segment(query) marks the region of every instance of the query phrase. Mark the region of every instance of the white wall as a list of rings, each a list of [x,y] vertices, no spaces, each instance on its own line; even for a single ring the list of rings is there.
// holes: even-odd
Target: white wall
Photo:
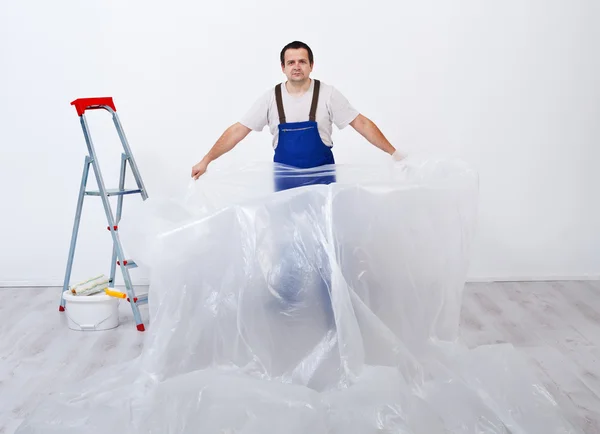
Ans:
[[[356,0],[290,3],[272,0],[257,2],[234,0],[216,2],[116,0],[99,2],[30,0],[18,2],[9,0],[0,2],[0,182],[2,197],[0,245],[0,284],[62,284],[85,147],[75,110],[68,103],[78,97],[113,96],[151,195],[166,178],[186,180],[192,166],[261,93],[282,79],[278,62],[279,49],[290,40],[299,39],[311,44],[317,58],[313,76],[338,87],[358,109],[374,120],[395,145],[406,150],[461,157],[474,165],[481,173],[480,219],[470,277],[476,279],[600,277],[600,175],[596,167],[600,158],[600,118],[599,3],[595,1],[545,1],[364,2]],[[110,238],[99,201],[86,201],[73,278],[84,277],[109,264]],[[106,176],[117,178],[119,147],[107,112],[88,116]],[[380,161],[385,157],[349,129],[336,133],[336,157],[339,162]],[[232,164],[249,159],[271,159],[270,138],[267,132],[252,135],[218,164]],[[143,282],[144,270],[134,273],[138,282]]]

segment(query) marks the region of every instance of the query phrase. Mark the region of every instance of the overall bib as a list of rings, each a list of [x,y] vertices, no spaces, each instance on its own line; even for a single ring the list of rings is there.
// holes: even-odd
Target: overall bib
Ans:
[[[315,80],[312,102],[309,114],[309,120],[302,122],[287,123],[282,99],[281,84],[277,85],[275,89],[278,112],[280,122],[278,126],[279,133],[277,145],[275,149],[274,162],[297,169],[310,169],[325,165],[331,165],[335,163],[331,148],[324,144],[319,134],[316,118],[316,111],[318,102],[320,86],[319,80]],[[335,182],[336,178],[332,168],[328,168],[325,174],[319,174],[310,171],[306,174],[292,170],[287,171],[276,169],[275,178],[275,191],[279,191],[311,184],[329,184]]]
[[[307,269],[307,265],[298,261],[298,240],[278,237],[277,258],[277,266],[271,283],[279,301],[279,309],[297,320],[303,318],[314,324],[319,318],[327,322],[332,321],[331,303],[329,294],[330,278],[328,269],[328,260],[323,249],[316,240],[310,239],[301,244],[307,249],[306,254],[315,267],[323,269],[320,273]],[[324,144],[319,134],[316,120],[316,112],[319,95],[320,82],[315,80],[313,97],[308,121],[291,123],[287,123],[283,106],[281,91],[281,84],[276,87],[276,100],[280,122],[278,143],[275,151],[274,162],[288,166],[287,168],[275,168],[275,191],[286,190],[306,185],[321,184],[329,184],[337,181],[333,166],[322,170],[307,170],[305,174],[294,169],[311,169],[335,163],[331,148]],[[271,230],[279,234],[289,223],[285,215],[281,215],[271,223]]]

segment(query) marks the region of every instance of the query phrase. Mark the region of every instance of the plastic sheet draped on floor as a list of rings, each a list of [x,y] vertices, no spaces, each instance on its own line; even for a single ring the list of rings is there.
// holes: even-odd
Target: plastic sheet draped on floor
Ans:
[[[569,433],[577,431],[567,423],[555,401],[510,344],[467,349],[457,341],[462,293],[477,219],[478,175],[461,161],[410,160],[392,165],[333,166],[338,182],[330,185],[314,185],[273,193],[273,173],[303,181],[316,175],[311,171],[295,171],[258,164],[232,170],[212,170],[179,194],[150,198],[137,215],[121,222],[120,231],[134,258],[151,268],[150,322],[141,358],[120,369],[111,368],[47,400],[16,432],[20,433],[242,433],[247,434],[318,433]]]

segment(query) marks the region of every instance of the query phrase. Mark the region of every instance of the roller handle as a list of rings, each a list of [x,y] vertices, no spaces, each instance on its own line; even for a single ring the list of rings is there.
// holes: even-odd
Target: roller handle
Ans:
[[[106,294],[113,297],[125,299],[127,296],[126,294],[121,292],[112,290],[108,288],[106,288],[105,291]]]

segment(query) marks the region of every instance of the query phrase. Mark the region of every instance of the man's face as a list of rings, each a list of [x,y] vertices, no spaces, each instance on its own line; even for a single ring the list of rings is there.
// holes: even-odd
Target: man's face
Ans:
[[[284,55],[284,65],[282,65],[282,70],[290,82],[301,82],[308,79],[313,68],[309,61],[308,51],[303,48],[298,49],[287,49]]]

